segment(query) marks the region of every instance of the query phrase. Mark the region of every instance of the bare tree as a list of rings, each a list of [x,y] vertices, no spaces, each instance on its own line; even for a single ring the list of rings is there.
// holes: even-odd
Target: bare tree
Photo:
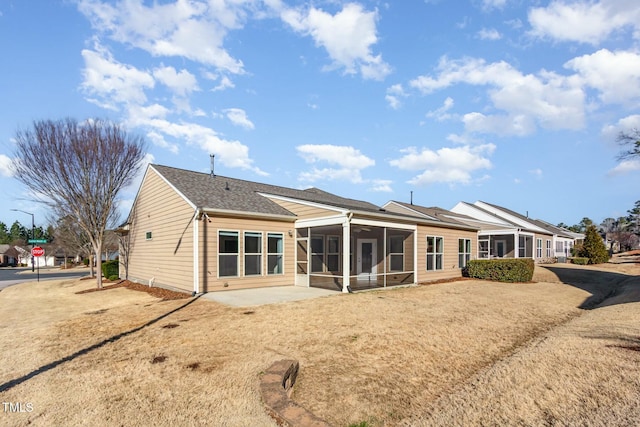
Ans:
[[[619,160],[628,160],[633,158],[640,157],[640,129],[635,128],[625,132],[620,132],[617,139],[618,143],[622,146],[624,151],[621,152],[618,157]]]
[[[55,246],[62,251],[65,258],[65,269],[67,266],[67,258],[71,256],[75,257],[79,255],[90,258],[92,251],[91,243],[86,235],[80,228],[77,221],[70,216],[65,216],[57,220],[53,233]],[[91,274],[93,277],[93,265],[91,265]]]
[[[99,119],[90,120],[80,123],[73,119],[34,121],[32,129],[20,130],[16,132],[16,160],[14,168],[15,177],[34,193],[39,195],[39,201],[48,205],[58,217],[69,216],[74,218],[91,243],[97,266],[97,287],[102,289],[101,258],[105,230],[116,216],[116,198],[120,190],[131,183],[143,161],[146,144],[142,137],[129,135],[120,125]]]

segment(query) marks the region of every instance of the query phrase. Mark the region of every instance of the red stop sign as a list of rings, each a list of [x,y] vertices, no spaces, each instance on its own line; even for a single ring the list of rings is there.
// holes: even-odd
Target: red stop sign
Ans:
[[[41,247],[34,247],[33,249],[32,247],[31,253],[34,257],[38,257],[43,256],[45,252],[43,248]]]

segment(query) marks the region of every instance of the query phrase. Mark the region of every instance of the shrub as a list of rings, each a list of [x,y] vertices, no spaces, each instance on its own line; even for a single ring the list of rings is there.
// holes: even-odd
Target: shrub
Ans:
[[[82,261],[85,266],[88,266],[90,261],[91,260],[84,258],[86,259],[82,259],[84,260]]]
[[[468,267],[468,271],[469,277],[486,280],[505,282],[528,282],[532,280],[535,264],[533,259],[525,258],[517,259],[469,260]]]
[[[571,260],[572,263],[578,265],[587,265],[589,262],[589,258],[583,257],[573,257]]]
[[[590,225],[586,230],[584,242],[581,249],[578,253],[578,257],[588,258],[590,264],[595,264],[606,263],[609,259],[609,254],[603,241],[596,229],[595,225]]]
[[[111,261],[106,261],[102,263],[101,267],[102,269],[102,273],[104,277],[111,279],[112,276],[118,276],[119,278],[119,261],[115,260],[109,260]]]
[[[108,277],[108,280],[111,281],[115,281],[119,280],[119,275],[115,274],[117,275],[112,275]]]

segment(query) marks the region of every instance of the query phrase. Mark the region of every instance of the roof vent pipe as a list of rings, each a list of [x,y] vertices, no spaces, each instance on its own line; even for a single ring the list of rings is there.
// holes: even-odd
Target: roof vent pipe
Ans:
[[[214,162],[215,156],[214,154],[210,154],[210,175],[212,178],[215,177],[214,168]]]
[[[413,191],[410,191],[410,204],[413,205]]]

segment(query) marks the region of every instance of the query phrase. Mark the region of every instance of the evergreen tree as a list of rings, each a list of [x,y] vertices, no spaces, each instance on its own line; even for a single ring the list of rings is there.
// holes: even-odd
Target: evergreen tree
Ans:
[[[11,242],[11,238],[7,227],[5,223],[1,222],[0,223],[0,244],[10,244]]]
[[[586,228],[585,239],[578,256],[588,258],[589,260],[589,264],[595,264],[606,263],[609,259],[609,255],[605,245],[601,237],[598,233],[595,225],[591,224]]]

